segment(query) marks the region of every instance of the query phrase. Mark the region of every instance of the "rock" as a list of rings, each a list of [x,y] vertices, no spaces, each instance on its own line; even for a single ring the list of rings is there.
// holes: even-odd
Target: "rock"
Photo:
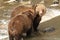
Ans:
[[[48,27],[43,30],[44,34],[46,32],[52,32],[56,29],[53,27]]]

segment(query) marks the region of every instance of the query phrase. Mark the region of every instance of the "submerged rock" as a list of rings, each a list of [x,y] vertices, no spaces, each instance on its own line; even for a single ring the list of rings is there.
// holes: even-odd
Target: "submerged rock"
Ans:
[[[46,32],[52,32],[56,29],[53,27],[48,27],[43,30],[44,34]]]

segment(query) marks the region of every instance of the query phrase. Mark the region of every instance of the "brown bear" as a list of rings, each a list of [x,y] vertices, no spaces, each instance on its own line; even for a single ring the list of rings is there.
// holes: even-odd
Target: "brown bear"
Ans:
[[[27,33],[27,36],[31,34],[32,30],[33,22],[34,17],[33,19],[34,16],[31,14],[35,14],[31,11],[29,10],[18,14],[12,18],[11,19],[8,25],[8,30],[9,36],[9,40],[20,40],[22,38],[23,34],[23,33]]]
[[[39,4],[35,5],[36,16],[33,22],[33,27],[35,32],[39,31],[37,30],[39,29],[37,29],[40,22],[42,18],[42,17],[46,12],[46,7],[42,4]]]
[[[46,8],[43,4],[39,4],[37,5],[32,5],[32,7],[20,6],[16,7],[13,11],[11,15],[11,17],[15,17],[14,16],[21,13],[22,12],[29,10],[30,10],[35,14],[31,14],[34,15],[33,26],[34,31],[37,31],[37,29],[42,17],[46,12]]]

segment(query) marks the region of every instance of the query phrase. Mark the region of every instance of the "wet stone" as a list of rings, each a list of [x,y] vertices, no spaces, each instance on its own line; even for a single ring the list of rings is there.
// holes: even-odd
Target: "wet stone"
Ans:
[[[48,27],[44,29],[43,30],[44,34],[46,32],[51,32],[55,31],[55,28],[51,26],[52,27]]]

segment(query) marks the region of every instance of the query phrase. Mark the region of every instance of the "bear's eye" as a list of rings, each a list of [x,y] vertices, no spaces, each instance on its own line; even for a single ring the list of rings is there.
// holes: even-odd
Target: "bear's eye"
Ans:
[[[41,11],[44,12],[44,9]]]

